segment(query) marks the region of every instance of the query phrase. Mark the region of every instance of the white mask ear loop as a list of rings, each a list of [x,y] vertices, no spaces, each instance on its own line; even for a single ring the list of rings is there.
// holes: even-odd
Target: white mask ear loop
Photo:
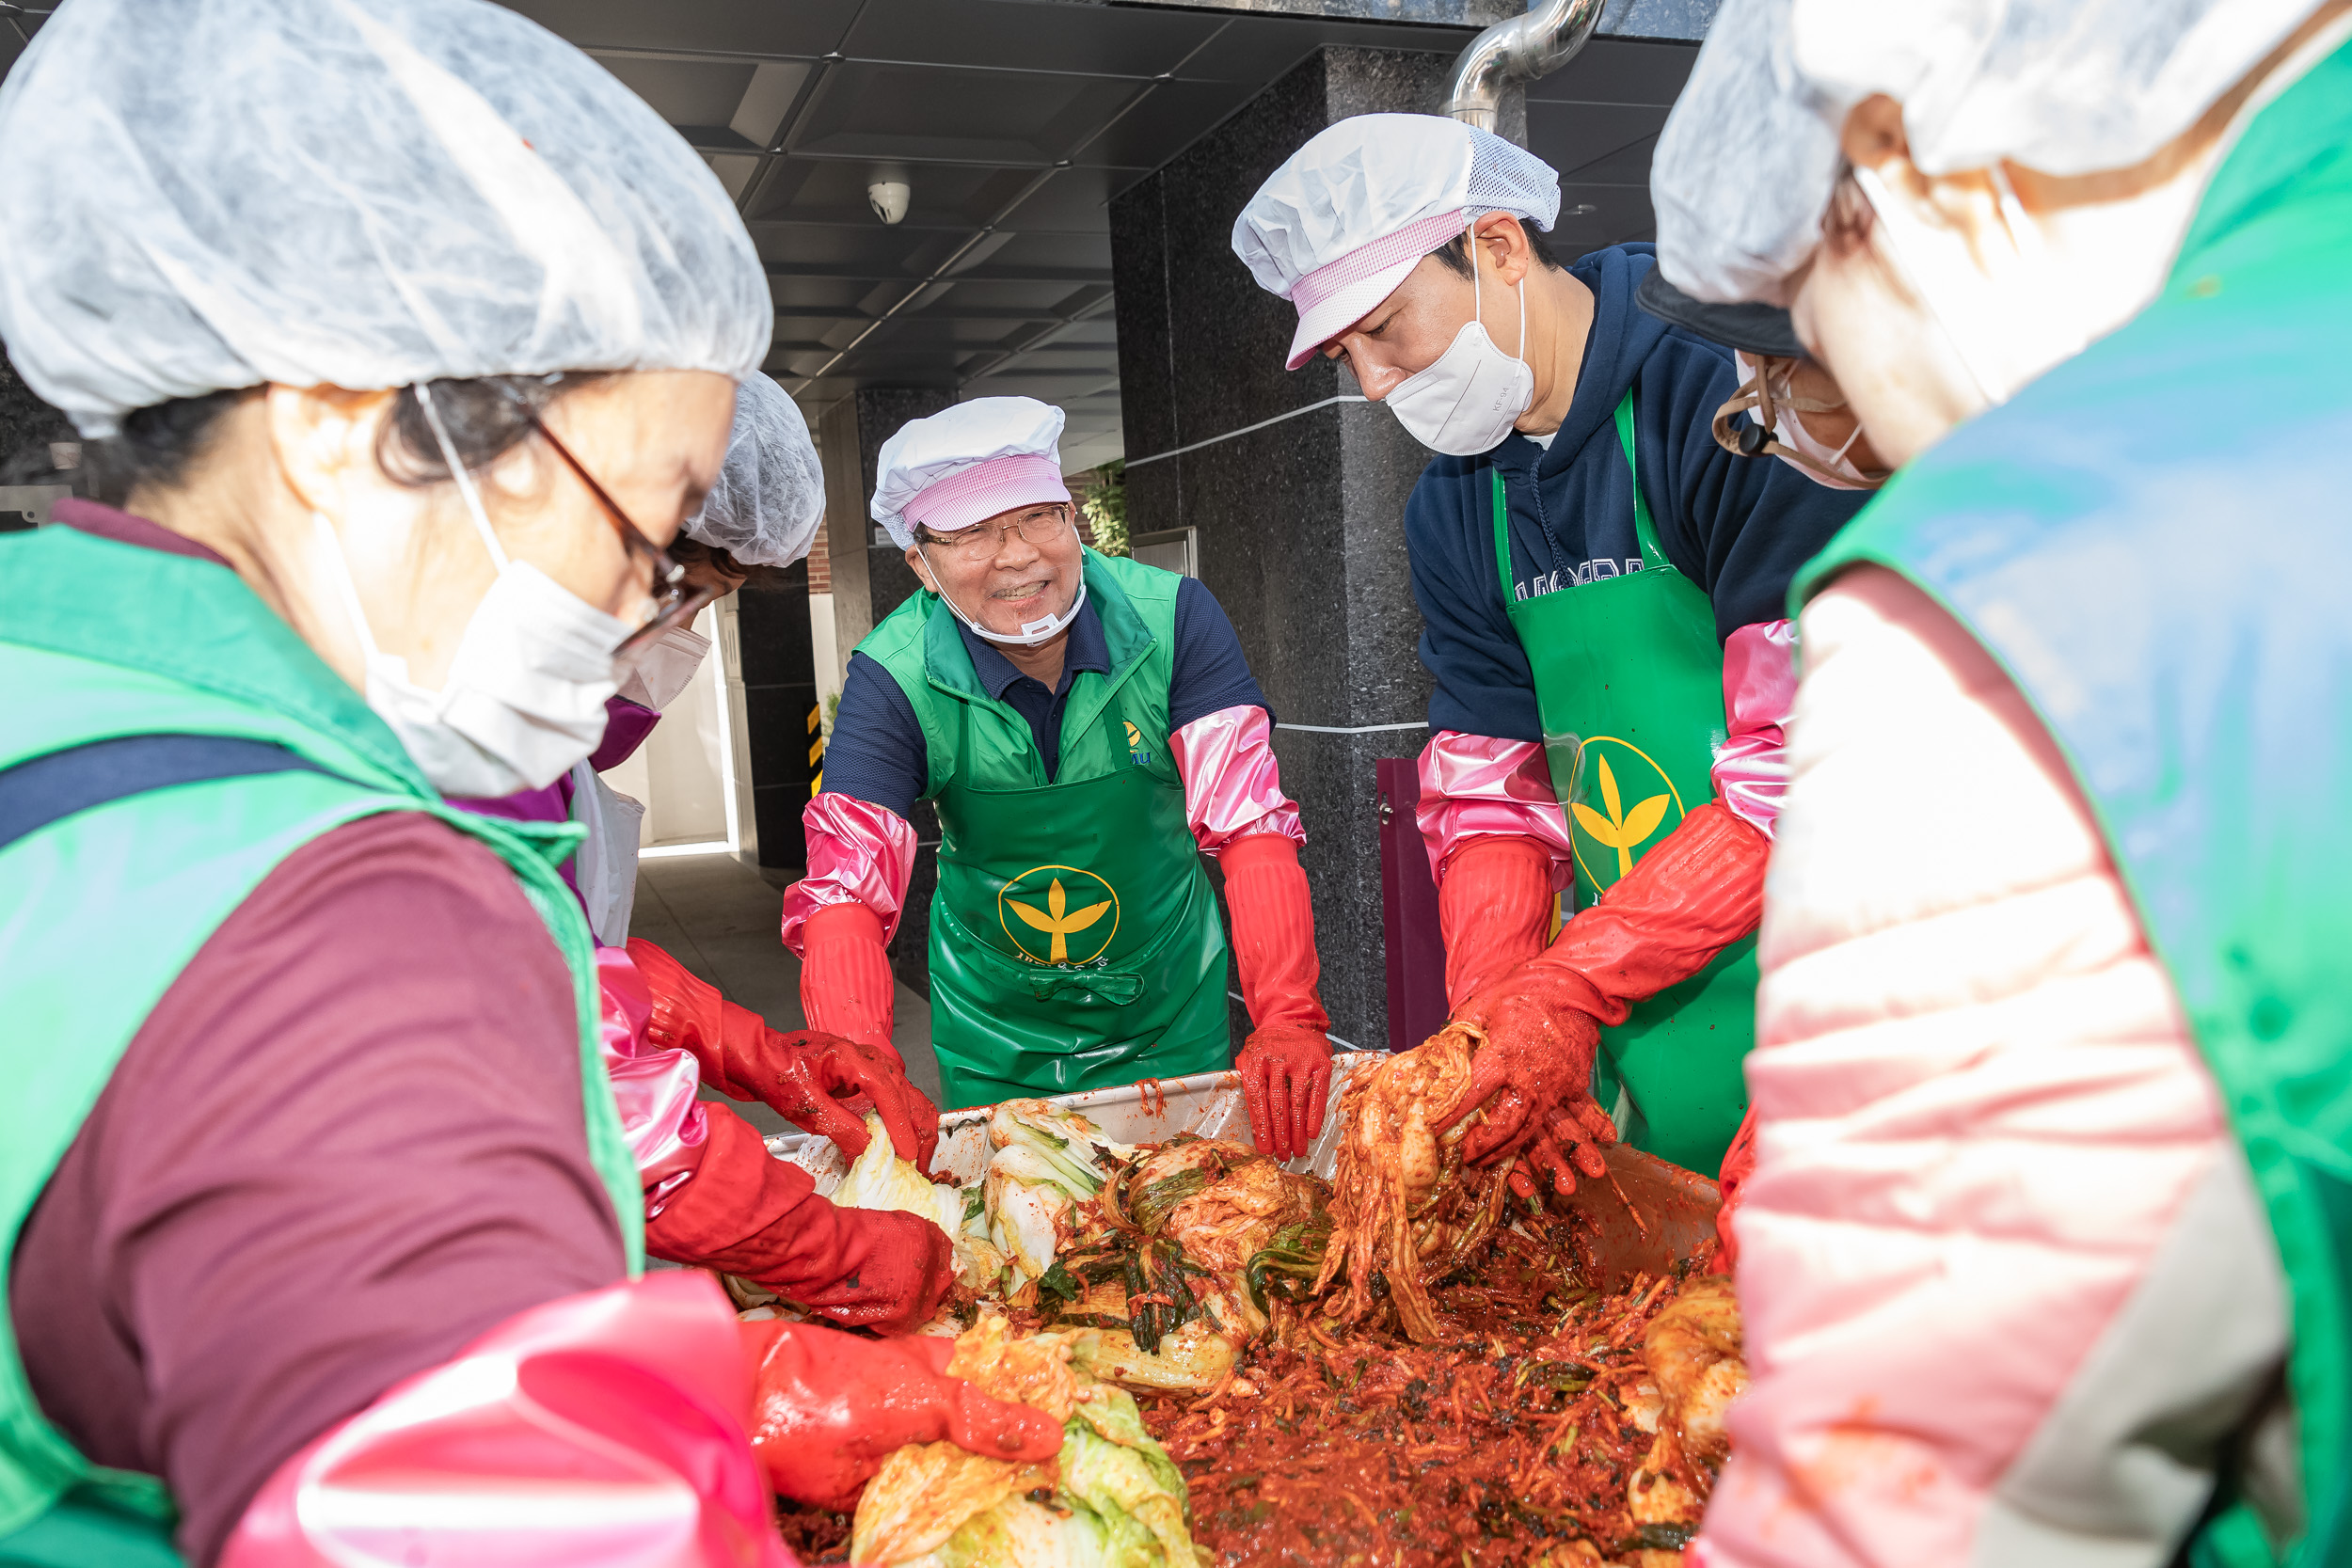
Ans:
[[[1483,330],[1483,293],[1481,290],[1475,250],[1475,232],[1474,224],[1465,229],[1466,255],[1472,272],[1474,295],[1474,319]],[[1520,325],[1518,347],[1515,358],[1525,364],[1527,326],[1522,278],[1516,288],[1519,304]]]
[[[337,593],[354,626],[365,661],[372,664],[379,660],[380,653],[356,592],[356,586],[332,523],[322,512],[313,510],[311,514],[315,531]]]
[[[510,562],[489,523],[469,471],[459,456],[438,414],[428,384],[421,382],[413,385],[421,407],[472,521],[500,573],[504,573]]]
[[[931,582],[930,591],[938,594],[955,615],[972,627],[976,633],[981,630],[978,623],[965,613],[945,594],[944,587],[940,586],[942,579],[934,562],[930,561],[919,539],[914,546],[930,572]]]

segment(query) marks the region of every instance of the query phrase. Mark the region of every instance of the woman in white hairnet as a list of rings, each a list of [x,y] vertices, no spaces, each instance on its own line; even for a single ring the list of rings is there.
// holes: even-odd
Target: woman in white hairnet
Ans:
[[[2345,1481],[2352,1410],[2352,653],[2341,600],[2352,543],[2341,470],[2352,341],[2352,6],[2281,0],[2156,7],[1962,0],[1894,9],[1805,0],[1729,0],[1661,140],[1654,175],[1663,271],[1700,299],[1784,301],[1897,477],[1797,582],[1804,667],[1762,931],[1758,1044],[1748,1064],[1759,1133],[1736,1231],[1752,1382],[1693,1560],[1713,1565],[2340,1563],[2352,1555]]]
[[[875,1343],[811,1325],[765,1325],[747,1342],[707,1275],[639,1279],[645,1200],[597,1056],[596,972],[587,925],[554,869],[578,838],[567,825],[489,821],[443,801],[548,785],[597,744],[622,659],[693,612],[663,546],[718,478],[740,380],[756,372],[772,311],[758,261],[725,195],[690,148],[585,56],[508,10],[469,0],[191,0],[167,8],[69,0],[0,88],[0,143],[25,163],[0,198],[24,243],[0,259],[0,330],[21,372],[97,444],[111,496],[0,545],[0,676],[14,693],[0,772],[0,1233],[9,1247],[0,1362],[0,1559],[21,1563],[789,1562],[769,1522],[770,1487],[837,1504],[901,1442],[946,1439],[1042,1459],[1058,1432],[945,1375],[946,1344]]]
[[[637,819],[596,773],[620,764],[642,744],[707,656],[710,642],[681,623],[629,651],[596,750],[550,785],[493,800],[453,800],[469,810],[513,821],[581,823],[589,835],[559,870],[580,898],[596,942],[603,1053],[631,1157],[644,1190],[647,1252],[665,1260],[699,1264],[748,1278],[837,1323],[905,1332],[930,1318],[954,1274],[953,1243],[930,1219],[896,1212],[834,1208],[802,1168],[771,1159],[760,1133],[740,1117],[696,1095],[705,1085],[737,1100],[757,1100],[854,1156],[866,1148],[866,1106],[878,1113],[899,1156],[928,1170],[937,1143],[938,1116],[886,1042],[862,1043],[817,1030],[779,1031],[721,993],[656,943],[628,936],[627,924],[635,881]],[[822,515],[822,474],[804,421],[792,401],[771,378],[755,372],[739,383],[728,451],[707,497],[672,546],[689,578],[732,593],[744,566],[786,565],[804,556]]]

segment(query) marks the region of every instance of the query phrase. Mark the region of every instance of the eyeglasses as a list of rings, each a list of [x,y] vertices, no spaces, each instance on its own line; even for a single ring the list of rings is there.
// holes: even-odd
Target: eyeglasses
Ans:
[[[700,611],[720,595],[718,583],[689,584],[685,569],[637,527],[596,480],[526,403],[509,392],[536,434],[548,444],[597,500],[631,559],[644,562],[651,568],[654,603],[650,615],[612,650],[616,658],[646,644],[670,630],[690,625]]]
[[[1001,551],[1004,534],[1013,532],[1034,547],[1058,543],[1074,526],[1069,507],[1057,506],[1050,510],[993,526],[986,522],[941,535],[927,530],[925,543],[939,548],[961,562],[976,564],[992,559]]]

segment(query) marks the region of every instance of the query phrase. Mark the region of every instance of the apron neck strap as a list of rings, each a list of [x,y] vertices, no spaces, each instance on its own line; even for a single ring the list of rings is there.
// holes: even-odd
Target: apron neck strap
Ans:
[[[1634,388],[1629,387],[1614,409],[1614,422],[1632,484],[1637,538],[1645,569],[1657,569],[1668,564],[1659,542],[1653,516],[1643,491],[1638,469],[1634,419]]]
[[[1660,545],[1654,521],[1640,483],[1636,451],[1632,389],[1630,386],[1614,409],[1615,427],[1632,483],[1637,540],[1645,571],[1659,569],[1670,565]],[[1512,571],[1505,485],[1501,468],[1490,465],[1496,557],[1502,598],[1506,607],[1515,601],[1516,589]]]

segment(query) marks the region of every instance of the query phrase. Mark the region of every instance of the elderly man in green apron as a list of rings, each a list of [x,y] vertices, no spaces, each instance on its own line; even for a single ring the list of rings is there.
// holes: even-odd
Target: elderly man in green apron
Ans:
[[[1719,446],[1709,424],[1742,381],[1730,349],[1645,312],[1634,296],[1654,264],[1647,244],[1610,245],[1564,267],[1543,243],[1561,199],[1555,171],[1502,139],[1442,117],[1372,114],[1327,128],[1266,181],[1235,224],[1233,246],[1260,282],[1298,310],[1288,365],[1334,359],[1434,451],[1404,517],[1427,665],[1436,678],[1418,816],[1438,880],[1453,1017],[1485,1033],[1457,1117],[1486,1109],[1464,1148],[1472,1161],[1519,1154],[1565,1191],[1615,1134],[1606,1109],[1639,1147],[1712,1175],[1745,1111],[1740,1064],[1753,1037],[1754,930],[1784,768],[1781,729],[1794,680],[1784,603],[1789,578],[1848,518],[1862,499]],[[1573,885],[1575,912],[1552,940],[1558,894]]]
[[[939,885],[929,913],[932,1033],[947,1108],[1239,1068],[1258,1145],[1289,1159],[1319,1131],[1330,1064],[1296,808],[1281,792],[1267,707],[1223,610],[1199,581],[1084,547],[1057,453],[1063,412],[1029,398],[977,399],[905,426],[882,450],[872,515],[898,540],[925,589],[883,620],[852,654],[819,793],[806,809],[810,873],[787,896],[783,935],[803,957],[803,1004],[812,1025],[856,1039],[888,1038],[893,979],[883,949],[904,902],[916,843],[910,818],[918,800],[932,801],[940,820]],[[1230,1050],[1228,938],[1203,856],[1220,866],[1243,997],[1255,1027],[1237,1059]]]

